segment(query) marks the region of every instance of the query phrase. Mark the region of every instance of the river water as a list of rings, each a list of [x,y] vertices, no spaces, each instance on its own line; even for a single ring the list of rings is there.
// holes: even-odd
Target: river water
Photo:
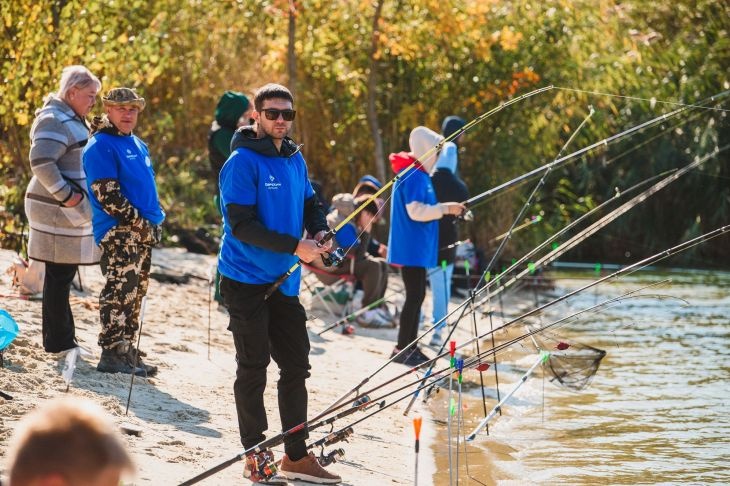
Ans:
[[[553,307],[545,315],[531,320],[532,325],[545,325],[561,317],[644,286],[668,279],[672,280],[643,291],[646,296],[622,301],[606,309],[584,315],[553,331],[558,340],[572,345],[585,344],[607,351],[590,386],[580,392],[558,387],[540,366],[504,406],[502,415],[490,421],[489,435],[482,431],[465,451],[462,441],[458,472],[459,484],[600,484],[623,485],[646,484],[730,484],[730,273],[674,270],[636,273],[596,287]],[[505,395],[536,360],[535,349],[528,340],[497,357],[501,396]],[[593,273],[553,273],[555,289],[535,295],[541,304],[580,287],[594,279]],[[462,434],[471,430],[484,415],[480,390],[464,385]],[[449,477],[446,427],[442,427],[438,443],[434,447],[439,472],[433,478],[435,485],[449,484]],[[494,378],[488,370],[487,408],[496,405]],[[431,403],[431,409],[445,408],[447,390],[442,390]],[[452,453],[452,484],[456,484],[456,453]],[[473,372],[465,374],[467,381],[476,382]],[[451,449],[457,449],[454,435]]]

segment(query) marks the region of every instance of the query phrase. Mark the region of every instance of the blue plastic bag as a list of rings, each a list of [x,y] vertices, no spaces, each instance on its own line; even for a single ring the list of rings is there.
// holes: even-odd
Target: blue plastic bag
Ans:
[[[6,310],[0,308],[0,351],[2,351],[9,345],[10,345],[17,335],[19,331],[19,326]]]

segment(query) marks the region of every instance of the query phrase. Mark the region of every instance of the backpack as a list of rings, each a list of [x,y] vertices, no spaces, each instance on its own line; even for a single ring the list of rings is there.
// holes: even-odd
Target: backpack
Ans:
[[[27,261],[16,255],[16,261],[8,268],[6,273],[12,277],[12,286],[17,288],[21,295],[34,295],[43,292],[45,273],[45,262],[34,260]]]

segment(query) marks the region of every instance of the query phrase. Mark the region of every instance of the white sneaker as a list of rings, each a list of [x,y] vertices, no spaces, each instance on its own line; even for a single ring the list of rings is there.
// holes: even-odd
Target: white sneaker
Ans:
[[[355,312],[361,309],[362,307],[362,301],[364,293],[365,292],[361,290],[357,290],[354,294],[351,303],[351,312]]]
[[[375,309],[386,322],[388,322],[391,327],[398,327],[398,318],[391,314],[387,307],[380,307]]]
[[[443,343],[443,338],[442,333],[446,326],[446,322],[440,322],[433,331],[431,339],[429,345],[433,347],[440,347]]]
[[[360,326],[367,328],[382,328],[391,326],[390,321],[386,320],[376,309],[371,309],[358,316],[357,321]]]

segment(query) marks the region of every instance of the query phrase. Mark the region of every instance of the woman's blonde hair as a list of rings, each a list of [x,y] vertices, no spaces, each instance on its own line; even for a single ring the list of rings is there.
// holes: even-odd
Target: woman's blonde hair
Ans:
[[[80,65],[73,65],[64,68],[62,72],[58,94],[58,98],[65,99],[71,89],[74,88],[83,89],[92,84],[96,86],[98,92],[101,88],[101,81],[84,66]]]

